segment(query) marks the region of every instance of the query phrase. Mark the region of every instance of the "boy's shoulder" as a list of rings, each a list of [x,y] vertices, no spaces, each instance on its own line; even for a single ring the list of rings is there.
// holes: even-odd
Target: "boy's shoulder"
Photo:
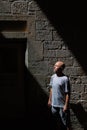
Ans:
[[[57,75],[55,74],[54,74],[50,77],[53,78]]]

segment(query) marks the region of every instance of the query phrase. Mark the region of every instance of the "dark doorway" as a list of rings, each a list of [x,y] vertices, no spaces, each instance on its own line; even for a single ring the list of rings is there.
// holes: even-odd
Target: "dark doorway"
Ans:
[[[0,43],[0,119],[3,120],[21,119],[24,118],[25,109],[24,98],[24,73],[25,57],[26,39],[9,39],[1,38]]]

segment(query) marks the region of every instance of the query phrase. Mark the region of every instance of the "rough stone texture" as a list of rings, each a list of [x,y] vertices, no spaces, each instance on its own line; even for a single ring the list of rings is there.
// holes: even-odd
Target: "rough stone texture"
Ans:
[[[19,1],[18,2],[16,1],[12,3],[11,10],[13,13],[14,14],[27,14],[27,9],[28,11],[27,6],[27,2],[25,2],[21,1],[23,2]]]
[[[5,13],[10,14],[11,12],[11,4],[9,2],[5,1],[0,1],[0,13],[3,14]]]
[[[76,48],[74,48],[73,44],[68,46],[64,40],[64,39],[60,34],[56,28],[50,23],[50,21],[45,14],[43,10],[35,1],[31,0],[1,0],[0,3],[0,21],[26,21],[27,24],[24,31],[14,32],[12,32],[0,30],[0,34],[6,38],[27,38],[27,42],[25,58],[25,64],[28,70],[35,79],[35,83],[36,81],[40,86],[39,90],[36,87],[35,89],[37,93],[40,100],[40,105],[41,103],[41,98],[43,94],[39,93],[40,88],[42,88],[44,92],[48,95],[48,86],[51,74],[53,73],[53,67],[54,63],[58,60],[62,60],[66,63],[66,67],[64,71],[66,75],[69,75],[71,84],[71,122],[73,130],[86,130],[87,128],[87,119],[83,118],[81,120],[81,112],[85,117],[87,114],[87,101],[86,103],[87,97],[87,76],[85,71],[82,66],[86,67],[82,63],[81,65],[75,56],[76,52],[80,52],[84,55],[86,48],[81,48],[81,46],[80,45],[78,50],[77,48],[79,44],[76,45]],[[70,39],[69,43],[73,43],[73,40],[76,38],[77,41],[76,35],[73,34],[73,28],[71,28],[72,30],[72,36],[68,36]],[[82,57],[78,57],[78,59],[82,59]],[[32,92],[34,88],[32,88],[31,91]],[[79,40],[76,42],[79,43]],[[79,112],[78,114],[78,110],[79,108]],[[87,40],[84,41],[87,42]],[[80,105],[77,104],[80,103]],[[61,29],[62,31],[62,26]],[[73,47],[73,52],[72,50]]]

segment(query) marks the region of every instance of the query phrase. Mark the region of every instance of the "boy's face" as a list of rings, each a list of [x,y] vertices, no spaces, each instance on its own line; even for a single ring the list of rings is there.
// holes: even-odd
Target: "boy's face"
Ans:
[[[53,69],[55,73],[58,72],[62,72],[62,68],[63,62],[56,62],[54,66],[54,69]]]

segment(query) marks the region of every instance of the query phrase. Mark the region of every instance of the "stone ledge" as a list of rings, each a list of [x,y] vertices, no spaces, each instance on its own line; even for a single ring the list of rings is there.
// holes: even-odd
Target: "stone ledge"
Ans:
[[[4,38],[27,38],[28,33],[26,32],[1,32],[1,34],[2,34]]]

